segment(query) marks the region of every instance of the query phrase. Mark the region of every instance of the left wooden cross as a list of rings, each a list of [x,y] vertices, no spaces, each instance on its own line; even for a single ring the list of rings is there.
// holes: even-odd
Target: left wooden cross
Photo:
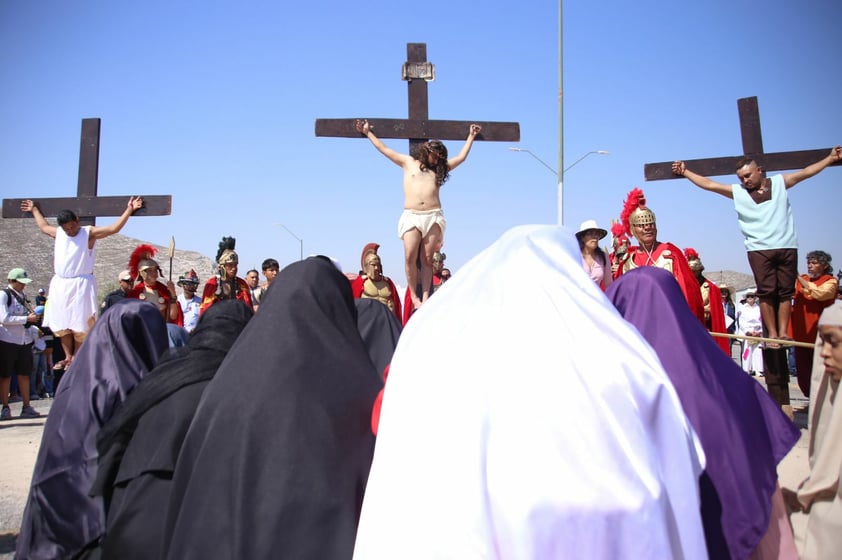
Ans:
[[[39,198],[35,196],[27,197],[37,202],[38,206],[45,217],[54,217],[62,210],[69,209],[76,213],[82,225],[95,225],[97,216],[120,216],[125,210],[129,195],[97,197],[101,118],[87,118],[82,120],[77,196],[61,198]],[[134,212],[132,216],[158,216],[171,214],[172,200],[171,195],[141,195],[144,203],[142,208]],[[3,199],[2,218],[25,218],[33,216],[30,212],[22,212],[20,206],[23,199]]]

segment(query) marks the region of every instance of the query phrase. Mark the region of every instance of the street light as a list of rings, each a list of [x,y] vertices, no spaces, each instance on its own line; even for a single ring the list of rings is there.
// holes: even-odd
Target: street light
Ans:
[[[592,154],[603,155],[609,155],[611,152],[604,150],[594,150],[587,152],[567,167],[560,173],[535,154],[529,150],[510,146],[509,150],[517,152],[521,152],[529,154],[538,161],[554,175],[558,177],[558,217],[557,215],[558,225],[563,225],[563,175],[573,167]]]
[[[274,225],[281,227],[289,233],[293,237],[299,241],[300,249],[300,260],[303,260],[303,240],[300,238],[282,223],[277,223]]]

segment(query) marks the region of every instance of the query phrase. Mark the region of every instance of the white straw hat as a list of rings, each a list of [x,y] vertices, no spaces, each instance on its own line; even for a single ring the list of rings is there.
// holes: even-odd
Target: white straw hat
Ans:
[[[576,234],[577,238],[581,238],[586,231],[593,230],[599,233],[599,239],[604,238],[607,234],[607,230],[600,228],[595,220],[587,220],[581,223],[579,230]]]

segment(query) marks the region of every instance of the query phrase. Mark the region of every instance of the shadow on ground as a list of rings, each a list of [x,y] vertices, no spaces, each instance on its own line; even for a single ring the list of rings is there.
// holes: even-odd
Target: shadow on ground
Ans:
[[[15,552],[17,533],[2,533],[0,536],[0,554],[6,554]]]

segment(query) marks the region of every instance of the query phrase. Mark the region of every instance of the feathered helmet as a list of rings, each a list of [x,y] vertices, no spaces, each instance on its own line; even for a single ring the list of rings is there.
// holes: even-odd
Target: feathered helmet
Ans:
[[[689,265],[690,269],[695,273],[700,273],[705,269],[701,261],[698,253],[695,249],[691,248],[685,248],[684,253]]]
[[[238,264],[238,254],[234,251],[236,239],[232,237],[223,237],[219,244],[218,252],[216,258],[216,260],[219,265],[234,264]]]
[[[137,279],[140,273],[151,268],[159,268],[158,263],[153,258],[157,251],[155,247],[145,244],[141,244],[132,252],[129,263],[129,270],[132,278]]]
[[[640,226],[648,224],[656,224],[655,214],[646,205],[645,195],[640,188],[635,188],[628,193],[623,209],[620,216],[620,221],[622,225],[622,231],[627,235],[634,235],[631,226],[634,225]],[[612,226],[612,233],[616,234]]]
[[[365,270],[365,263],[366,257],[370,254],[376,255],[380,245],[375,243],[368,243],[364,248],[361,255],[361,270]]]

